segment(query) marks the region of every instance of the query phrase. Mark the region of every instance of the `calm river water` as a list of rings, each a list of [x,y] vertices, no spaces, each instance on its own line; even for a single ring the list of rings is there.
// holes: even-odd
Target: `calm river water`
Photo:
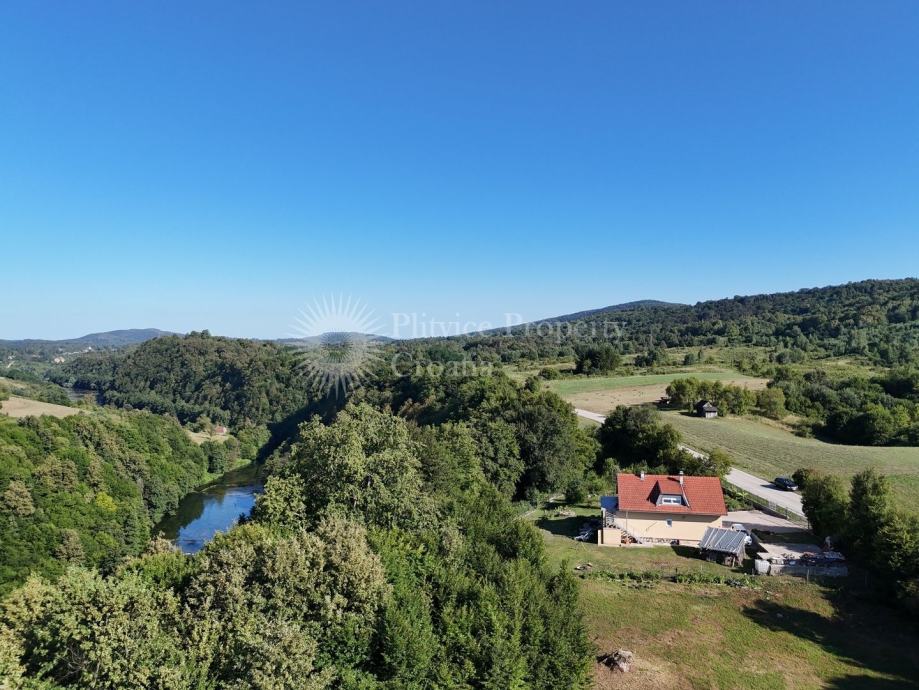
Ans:
[[[155,534],[160,532],[167,538],[173,540],[183,553],[194,553],[198,551],[219,532],[225,532],[236,523],[241,515],[248,515],[253,508],[256,495],[261,492],[263,484],[259,474],[260,466],[254,462],[242,468],[229,472],[214,483],[187,495],[180,503],[176,512],[165,517],[154,530]]]

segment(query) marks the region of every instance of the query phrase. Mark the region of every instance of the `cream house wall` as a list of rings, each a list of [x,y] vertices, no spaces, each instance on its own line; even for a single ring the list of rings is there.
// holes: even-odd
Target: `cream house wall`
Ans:
[[[648,512],[626,511],[616,511],[615,516],[616,526],[643,540],[654,540],[668,543],[674,540],[678,540],[682,543],[699,543],[707,527],[722,527],[723,516],[679,514],[669,514]],[[668,520],[672,521],[671,525],[666,524]]]

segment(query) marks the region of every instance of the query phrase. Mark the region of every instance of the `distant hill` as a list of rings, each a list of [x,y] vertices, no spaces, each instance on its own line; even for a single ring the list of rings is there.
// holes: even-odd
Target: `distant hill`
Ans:
[[[601,314],[645,309],[662,308],[662,309],[687,307],[688,305],[682,303],[678,303],[655,300],[638,300],[625,303],[617,304],[595,309],[586,310],[543,320],[544,321],[557,321],[564,322],[581,320],[596,315]]]
[[[328,332],[320,335],[294,338],[283,338],[270,341],[283,345],[288,345],[292,346],[305,345],[313,346],[318,345],[335,345],[348,342],[360,341],[378,343],[394,342],[394,339],[383,335],[354,332]]]
[[[212,421],[237,427],[278,422],[309,403],[312,398],[310,382],[295,352],[276,342],[219,337],[204,331],[181,336],[169,335],[150,339],[134,348],[80,355],[65,363],[50,378],[57,383],[96,391],[104,403],[173,415],[184,424],[206,416]]]
[[[19,350],[46,350],[50,349],[67,350],[81,350],[90,347],[94,349],[111,349],[139,344],[155,338],[167,335],[172,335],[172,333],[153,328],[145,329],[127,329],[88,334],[77,338],[56,340],[38,339],[6,340],[0,340],[0,349]]]
[[[871,280],[779,293],[744,296],[701,302],[691,305],[646,300],[584,311],[504,329],[452,338],[465,351],[485,360],[496,357],[505,362],[573,356],[575,346],[591,342],[612,342],[625,354],[650,352],[671,347],[769,347],[779,364],[804,357],[857,356],[881,366],[908,366],[919,362],[919,280],[912,278],[889,280]],[[552,327],[560,322],[565,328]]]

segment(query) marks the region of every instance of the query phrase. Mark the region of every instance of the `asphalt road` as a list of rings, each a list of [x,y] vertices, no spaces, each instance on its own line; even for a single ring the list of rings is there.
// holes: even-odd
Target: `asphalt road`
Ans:
[[[754,495],[767,500],[800,516],[804,516],[801,499],[798,493],[778,489],[769,481],[735,468],[732,468],[725,478],[727,482]]]
[[[732,468],[724,479],[729,483],[747,492],[770,502],[800,516],[804,516],[800,495],[794,492],[784,491],[775,487],[770,480],[763,479],[736,468]],[[605,419],[604,415],[586,410],[575,408],[576,415],[595,421],[602,424]],[[681,444],[681,448],[694,455],[701,456],[701,452]]]

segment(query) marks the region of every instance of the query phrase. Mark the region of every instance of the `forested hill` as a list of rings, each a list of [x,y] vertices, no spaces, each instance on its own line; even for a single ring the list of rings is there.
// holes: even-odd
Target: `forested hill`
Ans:
[[[154,328],[146,329],[127,329],[88,334],[80,337],[60,340],[34,339],[10,340],[0,340],[0,349],[31,351],[54,351],[77,350],[86,348],[101,349],[118,348],[141,343],[151,339],[171,334]]]
[[[590,318],[598,315],[652,308],[661,309],[684,307],[689,306],[684,304],[648,299],[650,300],[639,300],[625,303],[617,304],[595,309],[586,310],[549,319],[549,321],[558,321],[563,322],[576,321]]]
[[[550,357],[572,353],[575,343],[589,341],[615,341],[623,353],[642,352],[657,348],[708,346],[759,346],[806,351],[813,356],[855,355],[867,357],[884,366],[905,364],[919,360],[919,280],[910,278],[898,280],[870,280],[842,285],[782,293],[746,296],[702,302],[690,306],[645,304],[633,309],[616,308],[577,313],[552,320],[565,328],[551,328],[549,321],[517,327],[511,333],[470,335],[458,338],[467,350],[495,350],[505,362],[524,357]]]
[[[204,331],[182,336],[167,336],[148,341],[126,353],[104,353],[82,356],[50,375],[57,382],[97,390],[105,404],[146,409],[159,413],[174,415],[184,424],[206,417],[212,421],[235,426],[258,425],[279,421],[310,402],[309,385],[292,351],[272,342],[214,337]]]
[[[179,499],[207,478],[208,460],[204,453],[173,420],[140,411],[128,413],[95,411],[59,419],[51,416],[27,417],[16,421],[0,414],[0,594],[32,572],[58,576],[68,564],[110,567],[126,556],[140,554],[147,546],[153,524],[178,505]]]

